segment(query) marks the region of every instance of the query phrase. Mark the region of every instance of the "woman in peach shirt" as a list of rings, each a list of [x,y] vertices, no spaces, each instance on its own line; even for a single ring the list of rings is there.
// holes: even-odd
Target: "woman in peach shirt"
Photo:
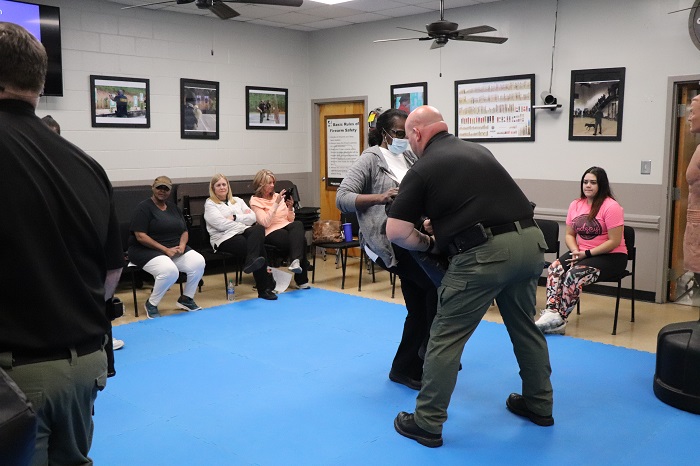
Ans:
[[[258,172],[253,181],[255,192],[250,201],[250,206],[256,216],[257,222],[265,228],[265,242],[288,254],[292,261],[288,269],[295,274],[294,278],[295,282],[300,289],[309,289],[308,276],[309,263],[306,256],[306,242],[303,224],[299,221],[295,221],[295,216],[292,199],[284,196],[286,192],[284,188],[280,193],[276,193],[274,189],[276,178],[270,170],[263,169]]]

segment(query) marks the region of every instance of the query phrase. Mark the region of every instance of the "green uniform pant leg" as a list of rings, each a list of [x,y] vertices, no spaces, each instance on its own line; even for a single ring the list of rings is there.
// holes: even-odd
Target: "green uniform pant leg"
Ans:
[[[19,366],[7,371],[10,376],[23,391],[36,410],[39,422],[35,452],[31,465],[36,466],[51,464],[89,465],[93,464],[88,455],[92,440],[94,426],[92,414],[97,392],[106,386],[107,376],[107,358],[104,349],[83,356]]]
[[[536,280],[542,270],[544,243],[541,232],[534,227],[493,237],[486,243],[467,252],[453,257],[439,292],[439,304],[437,316],[433,324],[424,367],[423,386],[418,396],[415,415],[416,423],[422,428],[433,433],[440,433],[447,416],[447,409],[456,381],[460,359],[464,346],[494,299],[499,299],[505,307],[511,306],[504,317],[514,325],[517,344],[516,358],[525,362],[528,381],[528,386],[532,385],[532,393],[540,393],[543,400],[542,406],[532,406],[546,412],[547,397],[551,410],[551,386],[548,381],[550,370],[546,343],[533,321],[535,306]],[[545,381],[537,383],[530,374],[534,369]],[[533,345],[521,335],[522,329],[537,344]],[[534,334],[531,326],[539,333],[539,337]],[[531,350],[535,356],[528,355]]]
[[[500,284],[493,280],[505,266],[505,261],[480,263],[477,257],[500,248],[491,240],[486,243],[471,250],[453,257],[438,292],[438,310],[431,329],[429,342],[425,359],[422,387],[417,399],[414,418],[418,426],[432,433],[441,433],[443,425],[447,418],[447,408],[456,383],[460,361],[464,347],[486,312],[500,289]]]
[[[519,282],[503,290],[497,299],[497,304],[513,345],[513,349],[520,369],[520,375],[522,382],[522,394],[530,410],[542,416],[552,415],[553,391],[550,379],[551,367],[546,339],[534,322],[535,299],[530,297],[536,292],[537,280],[533,279],[529,281]]]

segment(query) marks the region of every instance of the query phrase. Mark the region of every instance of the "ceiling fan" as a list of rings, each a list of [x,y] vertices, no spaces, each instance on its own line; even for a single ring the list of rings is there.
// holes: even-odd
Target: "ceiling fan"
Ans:
[[[435,40],[430,48],[434,49],[443,47],[449,40],[468,41],[502,44],[509,39],[504,37],[482,36],[473,35],[497,30],[491,26],[485,25],[462,29],[457,30],[459,24],[444,20],[444,0],[440,0],[440,20],[426,25],[427,37],[398,38],[392,39],[375,40],[374,43],[383,42],[409,40],[417,40],[421,41],[430,40]],[[422,33],[424,31],[401,27],[397,28]]]
[[[274,5],[292,7],[298,7],[302,5],[303,0],[165,0],[124,7],[121,9],[128,9],[170,3],[175,3],[178,5],[195,3],[198,8],[203,9],[208,9],[220,18],[224,20],[233,18],[241,15],[225,3],[240,3],[251,4]]]

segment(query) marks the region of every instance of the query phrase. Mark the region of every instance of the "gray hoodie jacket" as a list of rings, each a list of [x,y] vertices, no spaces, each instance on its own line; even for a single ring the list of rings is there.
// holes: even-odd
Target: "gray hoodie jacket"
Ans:
[[[336,195],[336,205],[342,212],[347,213],[355,212],[357,216],[360,230],[360,239],[362,246],[366,245],[382,259],[387,266],[392,267],[397,264],[391,245],[386,236],[385,229],[387,217],[385,205],[375,205],[363,211],[357,210],[355,203],[358,194],[380,194],[398,185],[390,171],[379,146],[372,146],[364,151],[351,167],[338,189]],[[403,153],[409,167],[417,161],[417,156],[409,150]]]

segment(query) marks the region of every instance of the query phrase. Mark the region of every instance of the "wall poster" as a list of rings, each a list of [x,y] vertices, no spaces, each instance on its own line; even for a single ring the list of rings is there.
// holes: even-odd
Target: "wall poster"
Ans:
[[[362,152],[362,142],[364,138],[362,121],[363,115],[357,114],[355,115],[331,116],[325,116],[326,138],[326,185],[335,187],[339,186],[349,169]]]
[[[455,125],[457,137],[474,142],[535,141],[534,122],[534,100],[535,74],[520,75],[455,81]]]

